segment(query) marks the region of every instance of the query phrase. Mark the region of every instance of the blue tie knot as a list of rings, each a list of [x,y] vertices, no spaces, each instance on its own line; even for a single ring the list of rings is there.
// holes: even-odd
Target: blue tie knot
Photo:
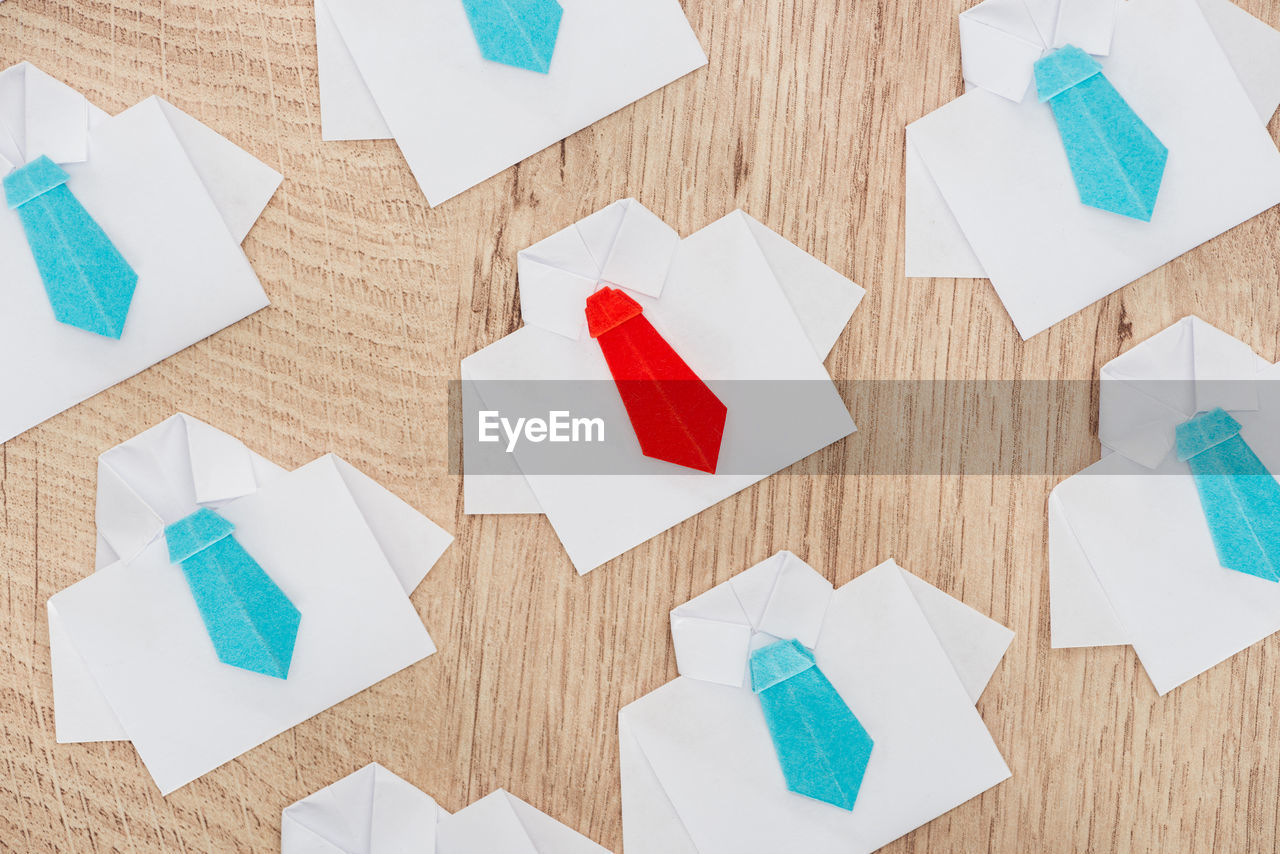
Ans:
[[[1050,53],[1036,62],[1034,68],[1038,97],[1041,102],[1045,102],[1074,87],[1102,71],[1102,67],[1098,61],[1081,49],[1072,45],[1068,45]]]
[[[795,639],[778,641],[752,652],[749,662],[753,693],[759,693],[808,669],[816,666],[814,655]]]
[[[11,209],[15,209],[37,197],[67,182],[68,176],[64,170],[46,156],[42,156],[15,170],[5,177],[3,181],[7,205]]]
[[[181,563],[234,532],[234,525],[208,508],[200,509],[178,521],[167,526],[164,533],[171,563]]]
[[[1187,421],[1177,426],[1175,431],[1177,458],[1181,461],[1186,461],[1238,435],[1242,426],[1223,409],[1217,408],[1211,411],[1199,413]]]

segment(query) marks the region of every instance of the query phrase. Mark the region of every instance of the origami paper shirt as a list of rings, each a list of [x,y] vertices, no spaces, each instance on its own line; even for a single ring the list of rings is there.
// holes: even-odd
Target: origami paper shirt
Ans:
[[[99,570],[52,597],[48,603],[57,737],[60,742],[131,740],[162,793],[166,794],[280,733],[436,651],[408,597],[453,538],[351,465],[329,455],[289,473],[248,450],[236,439],[188,416],[176,416],[100,457],[98,498]],[[258,638],[237,623],[235,609],[221,612],[203,596],[221,580],[200,576],[189,586],[190,560],[218,548],[217,571],[241,578],[241,593],[260,617]],[[267,589],[244,562],[245,557],[270,576]]]
[[[1186,318],[1102,367],[1099,420],[1103,459],[1055,487],[1048,505],[1052,646],[1132,645],[1158,693],[1163,694],[1280,629],[1280,587],[1267,576],[1265,561],[1276,523],[1274,472],[1280,468],[1280,386],[1278,369],[1256,355],[1249,346],[1197,318]],[[1247,549],[1240,545],[1246,535],[1252,542]]]
[[[1009,772],[974,706],[1012,639],[1011,632],[888,561],[836,590],[826,579],[790,552],[781,552],[672,611],[672,636],[680,677],[622,709],[619,716],[625,852],[632,854],[761,854],[783,851],[835,854],[873,851],[1009,777]],[[810,657],[827,680],[875,743],[867,763],[857,747],[840,755],[842,760],[866,765],[852,810],[835,808],[788,790],[791,774],[785,774],[771,739],[772,724],[753,691],[765,669],[776,675],[793,669],[761,668],[761,656],[771,649],[796,651],[785,659],[801,667]]]
[[[451,815],[426,794],[375,762],[282,810],[282,854],[438,854],[608,854],[601,847],[523,801],[500,789]]]
[[[282,176],[218,134],[160,99],[151,98],[113,117],[93,106],[80,94],[25,62],[0,72],[0,176],[4,177],[6,205],[0,206],[0,394],[0,443],[266,306],[267,298],[240,245],[278,186]]]
[[[394,138],[430,204],[435,206],[706,64],[707,60],[677,0],[447,0],[425,3],[414,0],[315,0],[323,136],[327,140]]]
[[[742,489],[853,432],[855,425],[822,363],[864,293],[861,288],[742,212],[733,213],[684,239],[636,201],[624,199],[522,251],[518,258],[520,302],[525,327],[463,360],[461,370],[468,435],[464,447],[465,510],[469,513],[546,513],[579,573],[588,571]],[[706,428],[699,450],[683,457],[688,464],[708,460],[716,474],[677,468],[667,461],[645,457],[655,446],[636,437],[635,410],[616,374],[602,338],[592,339],[586,320],[587,301],[604,288],[619,289],[642,310],[642,317],[667,344],[683,367],[668,364],[700,413],[689,420]],[[512,451],[475,441],[478,412],[545,416],[556,409],[601,417],[605,441],[598,445],[518,442]]]
[[[1280,102],[1280,34],[1227,0],[986,0],[961,15],[959,28],[966,93],[907,127],[906,267],[908,276],[989,278],[1021,336],[1030,337],[1188,251],[1280,202],[1280,154],[1265,127]],[[1058,63],[1073,55],[1086,74],[1096,62],[1102,70],[1065,89],[1050,85],[1049,110],[1031,90],[1037,63]],[[1087,92],[1088,109],[1109,131],[1099,139],[1081,109]],[[1100,145],[1118,156],[1113,160],[1092,157]],[[1053,52],[1071,44],[1089,55]]]

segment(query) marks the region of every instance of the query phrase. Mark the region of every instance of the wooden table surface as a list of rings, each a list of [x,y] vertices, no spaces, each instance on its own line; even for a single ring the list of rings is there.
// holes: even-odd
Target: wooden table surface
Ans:
[[[10,0],[0,5],[0,66],[29,59],[114,113],[157,92],[283,172],[284,183],[244,245],[271,299],[272,306],[0,447],[0,849],[20,851],[274,851],[282,807],[376,759],[455,810],[502,786],[615,851],[622,845],[616,718],[619,708],[676,675],[667,611],[781,548],[792,549],[840,584],[888,557],[1016,630],[1018,636],[978,706],[1014,777],[885,849],[890,851],[1272,851],[1280,844],[1280,714],[1270,700],[1280,687],[1280,638],[1273,637],[1159,699],[1130,648],[1059,651],[1049,649],[1045,500],[1055,482],[1097,455],[1093,412],[1078,412],[1044,435],[1033,413],[1022,445],[1049,447],[1060,463],[1031,474],[874,474],[841,467],[871,435],[887,436],[901,413],[854,408],[861,430],[820,473],[779,474],[580,578],[543,518],[463,516],[460,478],[450,470],[449,387],[461,358],[519,327],[516,251],[621,197],[634,196],[686,235],[739,206],[866,287],[868,294],[827,363],[835,379],[1093,379],[1102,363],[1190,312],[1244,339],[1268,359],[1280,359],[1280,210],[1260,216],[1024,343],[985,281],[904,279],[903,126],[961,93],[956,15],[968,0],[686,0],[685,9],[711,64],[435,209],[428,208],[394,142],[321,143],[313,10],[309,0],[77,0]],[[254,449],[289,467],[334,450],[457,534],[456,542],[412,599],[442,651],[161,799],[130,744],[55,744],[45,600],[93,569],[95,455],[181,410],[241,437]],[[1270,0],[1241,0],[1246,9],[1280,26],[1280,9]]]

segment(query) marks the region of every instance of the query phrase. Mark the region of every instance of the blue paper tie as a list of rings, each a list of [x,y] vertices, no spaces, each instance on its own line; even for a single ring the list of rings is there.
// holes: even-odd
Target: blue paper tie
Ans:
[[[203,508],[164,529],[171,562],[180,564],[219,659],[227,664],[282,679],[287,678],[300,621],[300,612],[233,536],[234,525],[211,510]]]
[[[796,640],[782,640],[753,651],[750,657],[752,688],[760,700],[767,725],[789,789],[794,792],[852,811],[873,747],[873,740],[816,664],[813,654]]]
[[[1169,151],[1101,73],[1101,65],[1081,49],[1068,44],[1037,61],[1034,68],[1039,100],[1049,102],[1059,130],[1082,204],[1144,221],[1152,219]]]
[[[474,35],[485,59],[516,67],[548,74],[556,43],[563,10],[557,0],[462,0]]]
[[[1194,416],[1176,428],[1176,448],[1178,459],[1186,461],[1194,478],[1219,561],[1223,567],[1275,582],[1280,580],[1280,485],[1240,435],[1240,424],[1221,408]]]
[[[7,205],[18,213],[57,321],[114,339],[122,335],[138,276],[107,236],[66,185],[68,174],[47,157],[42,156],[6,175],[3,181]]]

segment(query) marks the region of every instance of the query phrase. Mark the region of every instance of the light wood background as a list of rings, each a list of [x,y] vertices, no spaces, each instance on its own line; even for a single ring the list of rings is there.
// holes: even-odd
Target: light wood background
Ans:
[[[834,378],[1093,379],[1102,362],[1192,312],[1280,359],[1280,211],[1272,210],[1023,344],[987,282],[903,278],[903,126],[961,92],[955,17],[968,0],[685,0],[710,65],[432,211],[392,142],[321,143],[313,14],[309,0],[75,0],[10,0],[0,5],[0,66],[27,58],[114,112],[157,92],[281,170],[286,180],[244,245],[272,301],[271,307],[0,447],[0,849],[19,851],[274,851],[282,807],[376,759],[455,810],[502,786],[616,851],[621,847],[616,711],[675,675],[667,611],[782,547],[793,549],[840,584],[889,557],[1015,629],[1018,637],[978,706],[1013,771],[1012,779],[889,847],[890,851],[1272,851],[1280,844],[1280,683],[1280,638],[1272,638],[1159,699],[1130,649],[1049,650],[1044,500],[1059,476],[792,474],[775,476],[580,579],[544,519],[462,516],[460,477],[449,473],[448,386],[462,357],[519,327],[515,257],[518,250],[618,198],[634,196],[686,234],[740,206],[869,289],[828,364]],[[457,542],[412,598],[442,651],[162,799],[129,744],[55,744],[45,600],[93,568],[95,455],[179,410],[212,422],[287,467],[335,450],[457,534]],[[1038,440],[1078,467],[1098,453],[1088,412]],[[900,415],[855,409],[859,442]],[[1241,0],[1250,11],[1280,26],[1273,0]]]

